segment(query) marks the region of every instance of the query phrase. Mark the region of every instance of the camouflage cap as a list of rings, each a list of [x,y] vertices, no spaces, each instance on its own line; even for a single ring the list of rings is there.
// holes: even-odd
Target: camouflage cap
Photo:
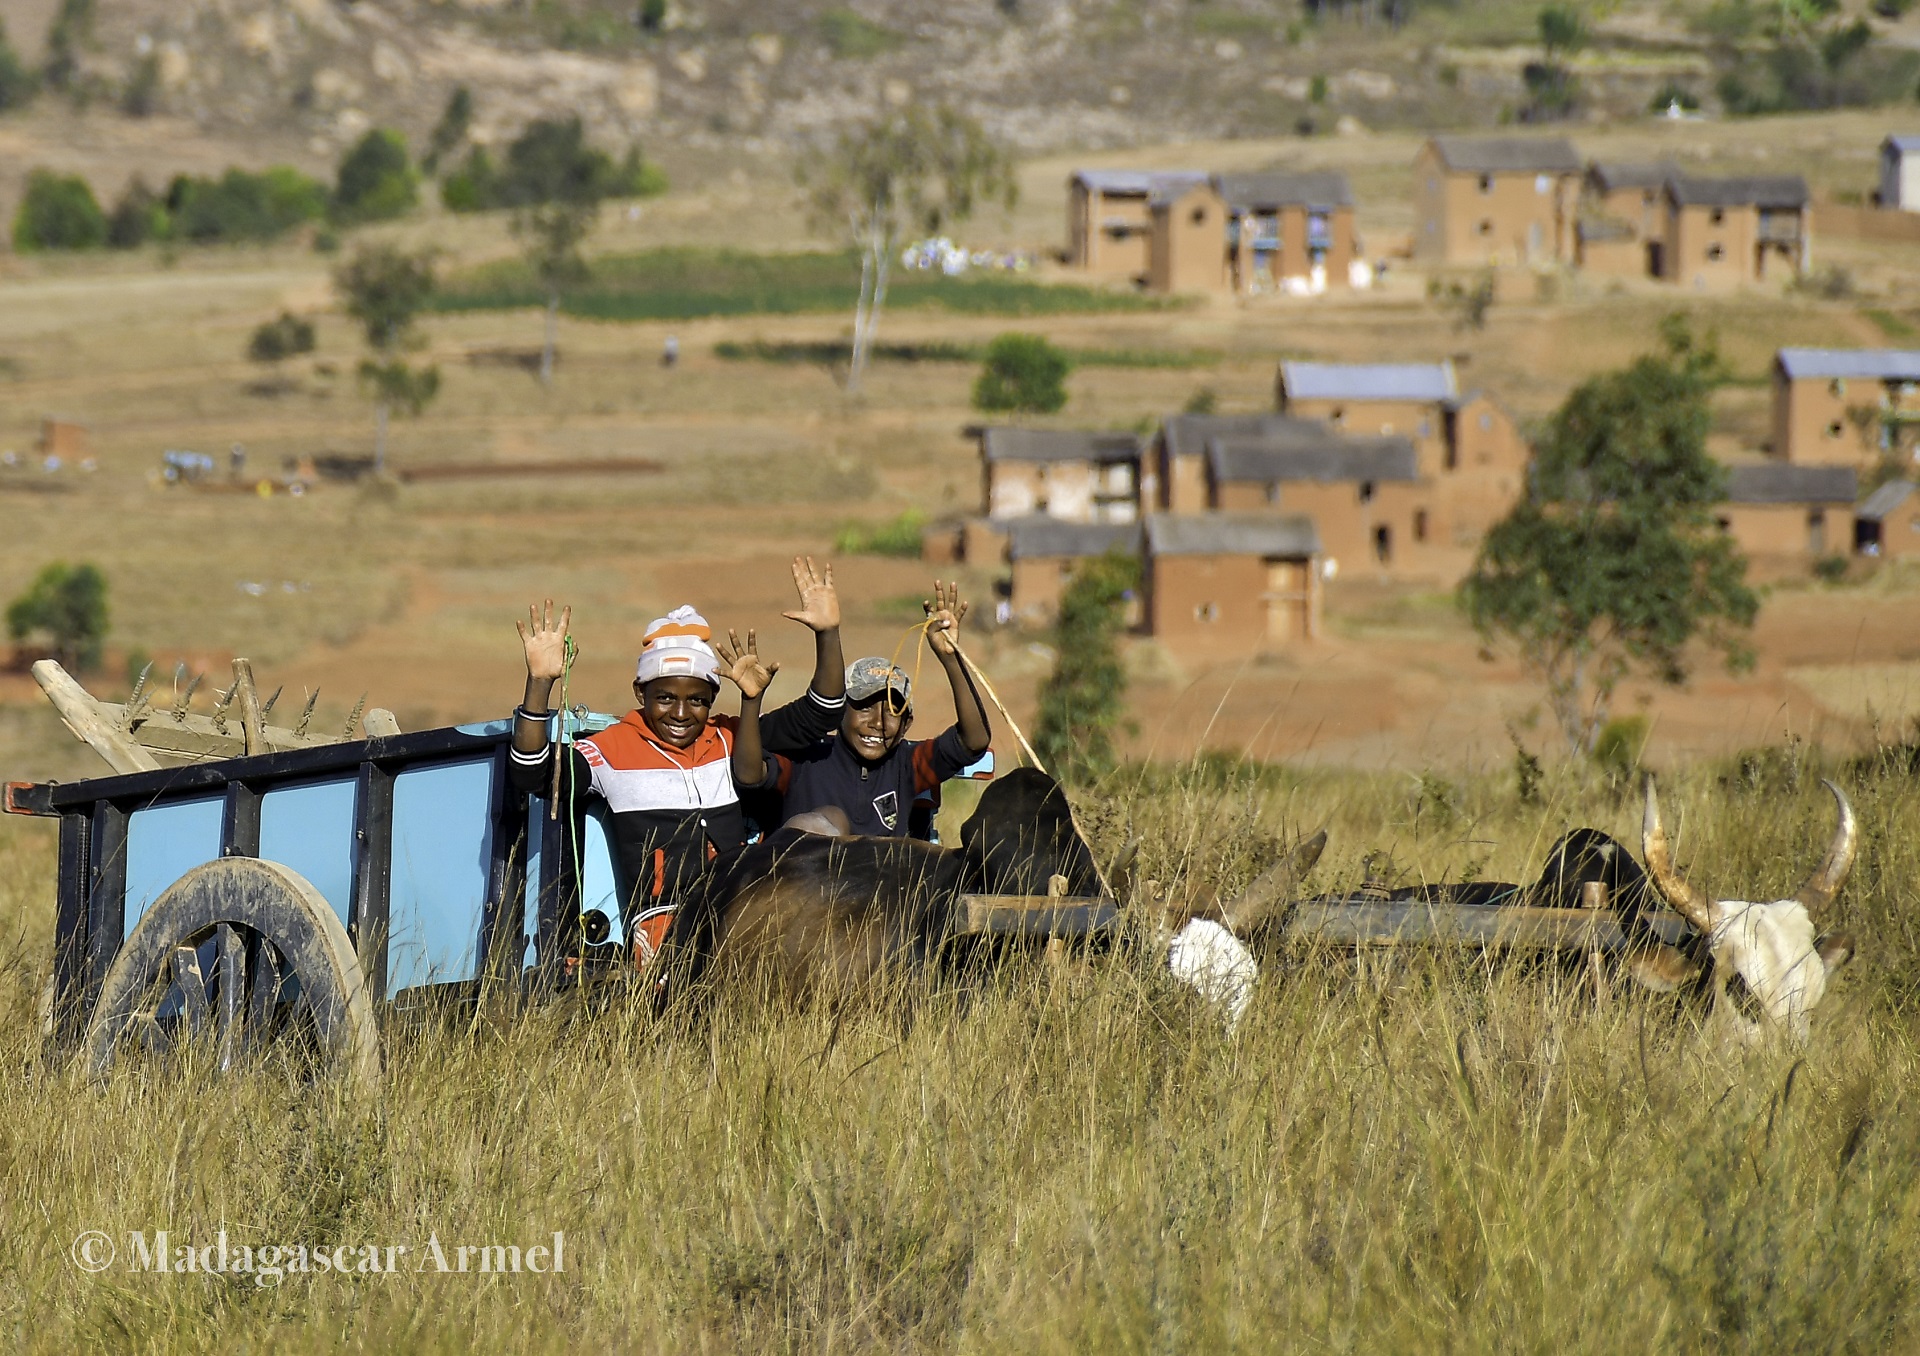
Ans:
[[[847,701],[855,703],[864,702],[891,688],[902,706],[910,704],[910,681],[907,675],[884,657],[870,656],[855,660],[847,669],[845,681]]]

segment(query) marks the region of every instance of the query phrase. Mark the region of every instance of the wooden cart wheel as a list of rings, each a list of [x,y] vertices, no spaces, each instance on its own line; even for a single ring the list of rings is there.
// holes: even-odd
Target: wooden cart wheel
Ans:
[[[303,877],[278,863],[234,856],[195,867],[167,889],[138,922],[109,969],[86,1036],[87,1060],[94,1076],[103,1077],[122,1050],[134,1044],[163,1055],[203,1036],[212,1036],[221,1072],[276,1033],[303,1026],[310,1028],[324,1059],[371,1092],[377,1087],[381,1065],[374,1010],[351,941],[333,909]]]

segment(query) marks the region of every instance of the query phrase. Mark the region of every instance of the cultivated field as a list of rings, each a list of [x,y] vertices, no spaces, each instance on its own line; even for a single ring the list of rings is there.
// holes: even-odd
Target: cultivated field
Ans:
[[[729,999],[707,1016],[651,1020],[630,1000],[591,1016],[565,1005],[388,1028],[389,1072],[377,1107],[268,1069],[222,1080],[201,1067],[116,1081],[102,1092],[40,1053],[30,1014],[48,952],[52,851],[44,834],[10,832],[0,847],[1,1226],[9,1239],[0,1310],[19,1350],[1038,1350],[1904,1350],[1914,1345],[1920,1235],[1920,1061],[1912,1009],[1920,956],[1911,910],[1920,861],[1920,791],[1894,759],[1842,771],[1861,816],[1863,855],[1833,920],[1860,938],[1860,958],[1817,1013],[1811,1047],[1743,1052],[1719,1043],[1679,1004],[1618,989],[1598,1000],[1583,972],[1502,967],[1450,956],[1273,956],[1238,1034],[1158,972],[1146,946],[1065,969],[1016,963],[971,991],[917,992],[907,1004],[835,1014]],[[1215,766],[1095,793],[1088,803],[1107,843],[1129,822],[1148,831],[1146,870],[1234,889],[1277,836],[1329,821],[1334,843],[1315,883],[1351,885],[1370,846],[1431,872],[1531,874],[1561,828],[1580,821],[1631,834],[1632,794],[1555,780],[1524,805],[1506,777],[1425,786],[1356,774],[1223,773]],[[1667,788],[1684,866],[1719,891],[1790,891],[1831,829],[1811,768],[1780,758],[1758,768],[1703,768]],[[276,1282],[76,1269],[68,1247],[86,1229],[213,1243],[224,1225],[231,1244],[408,1245],[391,1274],[285,1276]],[[441,1273],[426,1245],[546,1244],[565,1231],[565,1275]]]

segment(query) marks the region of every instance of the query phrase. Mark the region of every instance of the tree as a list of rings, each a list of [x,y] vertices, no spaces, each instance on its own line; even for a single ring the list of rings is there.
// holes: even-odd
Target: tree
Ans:
[[[316,346],[316,331],[312,321],[283,310],[275,319],[264,322],[251,333],[246,353],[250,360],[271,368],[273,376],[253,390],[262,394],[278,394],[295,388],[281,375],[281,364],[291,357],[312,352]]]
[[[22,107],[30,100],[36,89],[37,83],[32,73],[25,67],[7,36],[4,20],[0,20],[0,112]]]
[[[17,643],[38,632],[49,638],[56,659],[72,671],[84,671],[99,667],[108,626],[107,587],[103,574],[93,565],[84,563],[73,567],[57,561],[42,568],[27,591],[12,601],[5,610],[9,635]]]
[[[1485,539],[1459,600],[1485,641],[1510,643],[1547,687],[1549,703],[1572,749],[1590,752],[1619,682],[1638,669],[1674,685],[1688,676],[1687,647],[1697,640],[1718,651],[1731,670],[1751,664],[1743,636],[1758,611],[1758,597],[1745,585],[1745,560],[1715,522],[1713,509],[1724,495],[1724,470],[1706,454],[1710,392],[1722,374],[1716,347],[1694,336],[1677,314],[1662,323],[1663,350],[1581,384],[1554,414],[1538,447],[1528,495]]]
[[[47,33],[42,79],[49,88],[72,93],[77,85],[79,56],[78,49],[92,39],[97,0],[62,0]]]
[[[860,255],[862,271],[847,389],[856,394],[871,352],[885,298],[890,267],[903,235],[910,230],[930,234],[970,217],[979,202],[997,197],[1011,207],[1017,192],[1008,157],[975,120],[952,110],[915,106],[882,116],[859,130],[841,134],[834,151],[802,168],[814,219],[827,229],[844,231]]]
[[[361,324],[371,355],[360,364],[358,376],[376,403],[375,472],[385,471],[389,412],[395,408],[417,416],[438,392],[438,367],[413,368],[402,355],[422,345],[414,323],[436,287],[433,251],[410,254],[387,244],[363,248],[338,268],[333,280],[348,315]]]
[[[428,150],[422,161],[422,169],[429,174],[435,174],[442,160],[465,143],[471,129],[474,109],[474,103],[470,90],[463,84],[456,86],[451,93],[438,122],[430,135]]]
[[[12,236],[15,249],[23,253],[41,250],[75,250],[99,248],[107,242],[107,221],[86,180],[77,175],[65,176],[46,169],[36,169],[29,174],[25,191],[13,223]]]
[[[601,201],[617,189],[619,176],[609,156],[588,144],[579,117],[561,121],[537,120],[529,124],[509,147],[498,187],[499,198],[515,211],[510,224],[546,297],[545,326],[540,372],[541,384],[551,386],[557,334],[557,316],[563,293],[586,279],[590,272],[579,248],[597,222]]]
[[[1062,408],[1067,398],[1064,381],[1070,367],[1067,356],[1042,336],[1012,333],[997,336],[989,345],[971,397],[975,408],[987,412],[1053,413]]]
[[[377,128],[369,130],[348,152],[339,165],[331,208],[334,220],[345,225],[398,218],[413,208],[417,201],[417,179],[409,160],[405,141],[399,132]]]
[[[1054,668],[1040,690],[1034,749],[1058,777],[1097,775],[1110,769],[1114,762],[1113,735],[1122,720],[1126,679],[1116,643],[1125,623],[1125,606],[1140,577],[1136,558],[1117,550],[1081,564],[1062,596],[1052,639],[1056,655]]]
[[[139,175],[134,175],[108,218],[107,244],[114,249],[134,249],[153,240],[168,238],[172,223],[163,199],[152,191]]]

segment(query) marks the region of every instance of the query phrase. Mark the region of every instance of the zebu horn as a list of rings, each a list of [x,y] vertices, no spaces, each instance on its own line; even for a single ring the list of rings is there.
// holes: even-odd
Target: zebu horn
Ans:
[[[1857,824],[1849,803],[1843,792],[1833,781],[1823,779],[1823,783],[1835,797],[1838,809],[1838,824],[1823,861],[1796,893],[1795,898],[1814,916],[1831,904],[1848,877],[1857,851]]]
[[[1274,921],[1278,911],[1287,903],[1298,885],[1320,858],[1328,837],[1323,829],[1297,846],[1292,853],[1257,877],[1240,896],[1217,906],[1220,920],[1235,937],[1243,939],[1255,935]]]
[[[1123,897],[1130,892],[1132,873],[1143,841],[1139,835],[1134,835],[1124,846],[1107,870],[1106,875],[1117,895]]]
[[[1660,894],[1672,908],[1703,934],[1711,933],[1713,926],[1711,912],[1707,902],[1673,868],[1666,834],[1662,825],[1653,777],[1649,775],[1646,781],[1646,802],[1643,823],[1643,853],[1648,873]]]

